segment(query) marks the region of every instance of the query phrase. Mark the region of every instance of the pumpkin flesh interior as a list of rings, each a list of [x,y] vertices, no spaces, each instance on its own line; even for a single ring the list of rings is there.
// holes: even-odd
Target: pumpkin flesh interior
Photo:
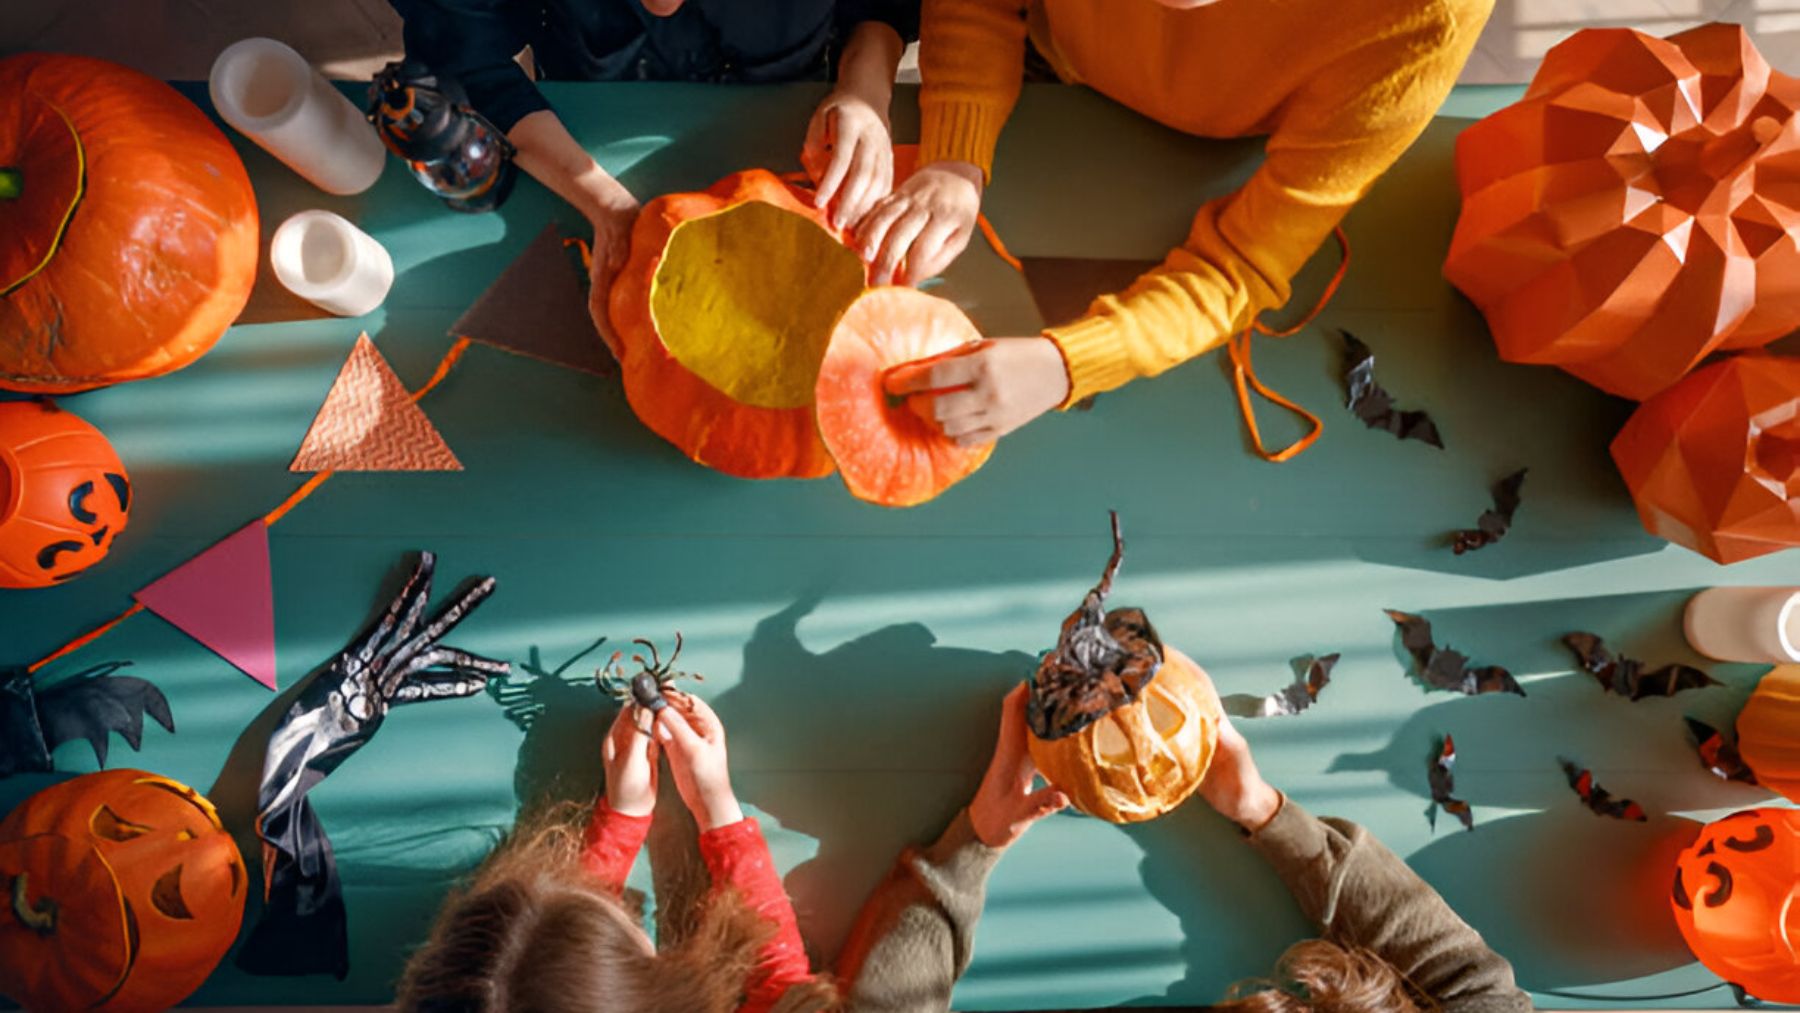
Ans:
[[[864,288],[864,266],[855,253],[811,220],[762,201],[746,201],[709,215],[683,222],[672,231],[651,285],[651,312],[658,337],[671,356],[705,382],[740,403],[774,410],[811,406],[820,365],[837,319]]]

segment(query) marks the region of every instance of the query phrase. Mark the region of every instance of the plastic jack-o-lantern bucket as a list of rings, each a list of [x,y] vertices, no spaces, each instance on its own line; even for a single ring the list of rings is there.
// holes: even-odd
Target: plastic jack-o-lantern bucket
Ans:
[[[1694,843],[1679,856],[1670,899],[1677,924],[1691,950],[1707,968],[1761,1000],[1800,1004],[1800,810],[1765,808],[1740,812],[1709,824]]]
[[[46,587],[74,578],[105,557],[128,521],[132,490],[124,468],[108,440],[99,430],[71,413],[41,402],[0,403],[0,588]]]

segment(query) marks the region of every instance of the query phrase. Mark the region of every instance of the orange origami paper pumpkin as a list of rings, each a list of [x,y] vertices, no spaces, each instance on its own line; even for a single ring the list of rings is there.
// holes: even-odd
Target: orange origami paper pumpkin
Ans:
[[[1800,360],[1750,353],[1710,365],[1642,404],[1611,444],[1612,455],[1636,503],[1643,525],[1652,533],[1727,564],[1800,544]]]
[[[1756,774],[1757,783],[1800,803],[1800,665],[1777,666],[1762,678],[1736,721],[1739,751],[1745,763]]]
[[[1669,386],[1715,350],[1759,347],[1800,326],[1800,246],[1793,231],[1800,222],[1800,81],[1772,71],[1739,26],[1712,23],[1663,40],[1625,29],[1584,29],[1549,52],[1524,99],[1468,128],[1458,140],[1456,163],[1463,204],[1444,275],[1483,310],[1504,360],[1553,364],[1608,392],[1641,400]]]
[[[1739,812],[1709,824],[1678,859],[1671,898],[1675,920],[1690,949],[1707,968],[1761,1000],[1784,1003],[1800,1002],[1800,810],[1766,808]]]

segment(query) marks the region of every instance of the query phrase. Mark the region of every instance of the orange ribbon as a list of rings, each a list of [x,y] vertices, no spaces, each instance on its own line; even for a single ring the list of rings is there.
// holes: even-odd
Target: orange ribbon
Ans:
[[[1313,322],[1332,300],[1345,278],[1350,262],[1350,246],[1341,224],[1333,230],[1342,253],[1340,264],[1315,305],[1297,322],[1283,330],[1272,330],[1255,320],[1242,332],[1231,337],[1226,344],[1233,370],[1233,380],[1239,407],[1257,454],[1265,460],[1279,464],[1293,459],[1313,445],[1322,433],[1323,424],[1318,416],[1270,388],[1257,377],[1252,362],[1252,343],[1255,333],[1277,338],[1291,337]],[[1250,396],[1251,388],[1267,400],[1293,413],[1309,423],[1309,432],[1279,451],[1269,451],[1263,442]]]

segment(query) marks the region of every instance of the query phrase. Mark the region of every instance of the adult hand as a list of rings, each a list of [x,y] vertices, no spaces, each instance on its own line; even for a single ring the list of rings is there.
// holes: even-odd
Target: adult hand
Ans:
[[[591,250],[589,304],[590,314],[603,338],[616,355],[619,348],[611,321],[609,305],[613,279],[628,259],[631,233],[638,216],[639,202],[622,184],[610,176],[601,174],[584,185],[587,195],[585,210],[594,230]]]
[[[1036,821],[1069,805],[1068,797],[1053,787],[1033,788],[1039,772],[1028,750],[1026,716],[1026,686],[1020,683],[1004,697],[1000,725],[995,750],[981,784],[969,806],[970,819],[978,838],[990,847],[1005,848],[1017,840]]]
[[[893,183],[893,152],[889,124],[882,110],[856,91],[838,88],[826,97],[814,111],[804,142],[800,161],[816,187],[814,208],[829,209],[832,227],[840,229],[861,220],[877,202],[888,195]]]
[[[871,284],[900,283],[914,285],[943,271],[966,248],[979,215],[984,176],[978,166],[964,162],[936,162],[920,168],[856,224],[856,246],[863,259],[871,264]]]
[[[913,409],[926,419],[935,421],[944,434],[965,446],[991,443],[1063,403],[1069,395],[1069,379],[1060,348],[1047,337],[988,339],[967,353],[934,359],[929,364],[903,365],[892,370],[884,382],[888,394],[911,397]]]
[[[659,749],[653,736],[653,720],[650,712],[628,702],[620,710],[602,744],[607,802],[613,811],[630,816],[647,816],[653,811],[657,793]]]
[[[724,730],[715,712],[699,698],[676,691],[664,691],[672,704],[659,712],[656,719],[656,733],[665,751],[680,795],[702,829],[709,830],[741,821],[744,817],[731,787]]]

